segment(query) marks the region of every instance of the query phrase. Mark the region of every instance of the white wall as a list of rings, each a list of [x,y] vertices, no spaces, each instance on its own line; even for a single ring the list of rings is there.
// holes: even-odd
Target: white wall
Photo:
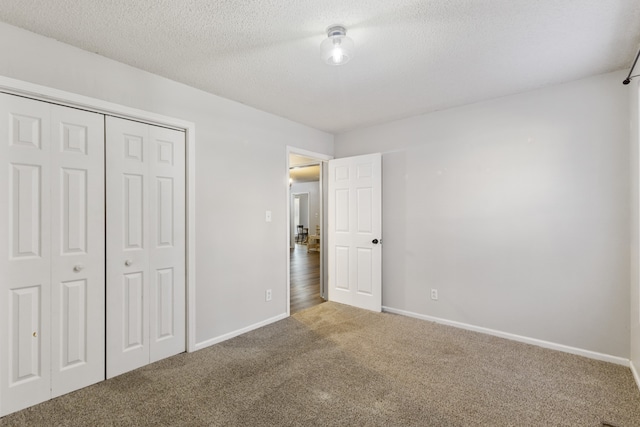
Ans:
[[[291,206],[290,237],[290,247],[294,248],[295,241],[298,230],[296,226],[301,225],[304,227],[308,227],[309,210],[309,193],[297,192],[291,192],[290,208]],[[295,210],[295,200],[298,199],[298,216],[296,219]]]
[[[464,107],[428,114],[336,136],[336,157],[383,152],[383,306],[449,320],[624,358],[629,358],[629,206],[629,125],[628,88],[620,85],[625,73],[618,72]],[[439,289],[439,301],[429,300],[429,288]]]
[[[196,342],[205,342],[265,320],[286,313],[287,210],[288,180],[286,145],[321,153],[333,154],[333,136],[107,59],[5,24],[0,23],[0,75],[22,80],[194,122],[196,127],[196,179],[197,285]],[[264,300],[264,290],[273,288],[273,300],[267,304]],[[265,210],[272,210],[273,222],[265,223]]]
[[[291,187],[291,194],[300,193],[309,193],[309,210],[308,214],[309,218],[309,222],[304,224],[305,226],[309,228],[309,234],[315,234],[316,226],[320,224],[320,192],[319,181],[314,182],[294,183]]]

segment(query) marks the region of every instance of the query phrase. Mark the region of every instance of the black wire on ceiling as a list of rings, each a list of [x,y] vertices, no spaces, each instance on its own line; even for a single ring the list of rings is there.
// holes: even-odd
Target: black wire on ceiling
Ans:
[[[640,76],[638,75],[631,75],[634,70],[635,67],[639,57],[640,57],[640,48],[639,50],[632,65],[628,75],[624,81],[623,82],[624,85],[628,85],[630,82],[632,78]]]

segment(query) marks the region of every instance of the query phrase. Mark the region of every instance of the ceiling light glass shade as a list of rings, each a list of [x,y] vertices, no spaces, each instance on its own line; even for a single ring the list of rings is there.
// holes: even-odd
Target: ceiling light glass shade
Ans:
[[[327,29],[328,38],[321,43],[321,57],[328,65],[341,65],[346,63],[354,56],[354,43],[352,39],[346,36],[346,29],[341,26],[332,26]]]

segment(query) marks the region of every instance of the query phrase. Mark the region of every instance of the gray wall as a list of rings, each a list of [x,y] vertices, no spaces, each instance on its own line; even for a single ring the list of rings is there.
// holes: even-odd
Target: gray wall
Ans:
[[[286,264],[288,255],[287,228],[287,202],[288,194],[287,145],[325,154],[333,154],[333,136],[307,127],[104,58],[5,24],[0,23],[0,75],[22,80],[194,122],[196,129],[196,282],[196,342],[201,343],[286,313]],[[273,288],[273,300],[266,304],[264,295],[267,288]],[[272,210],[273,222],[265,222],[265,210]]]
[[[486,102],[420,116],[336,136],[336,158],[380,151],[383,155],[383,306],[625,358],[629,358],[629,207],[629,114],[628,89],[620,84],[624,76],[619,72]],[[439,301],[429,300],[429,289],[439,289]]]
[[[316,225],[320,225],[320,192],[319,181],[314,182],[298,183],[292,185],[292,193],[309,193],[309,210],[308,215],[309,219],[308,223],[303,224],[309,228],[309,233],[314,234],[316,229]]]
[[[413,118],[337,136],[336,152],[339,157],[383,151],[384,305],[622,357],[629,357],[629,324],[633,325],[632,359],[640,360],[637,264],[637,198],[634,198],[633,282],[630,319],[629,201],[630,187],[628,87],[620,85],[624,73],[614,73],[546,89]],[[286,312],[286,200],[288,196],[286,145],[333,155],[333,136],[25,31],[0,23],[1,75],[196,122],[197,342],[204,342]],[[440,298],[436,303],[428,299],[429,288],[439,288]],[[264,303],[264,288],[273,288],[273,302]],[[273,223],[264,223],[265,210],[273,211]],[[637,168],[637,136],[633,160]],[[632,183],[637,190],[637,169]]]
[[[309,208],[309,194],[305,192],[296,191],[291,193],[290,207],[291,209],[291,219],[290,224],[291,228],[290,233],[290,245],[292,249],[294,247],[297,231],[297,226],[301,225],[308,228]],[[299,208],[298,219],[296,222],[295,213],[295,199],[299,198]]]

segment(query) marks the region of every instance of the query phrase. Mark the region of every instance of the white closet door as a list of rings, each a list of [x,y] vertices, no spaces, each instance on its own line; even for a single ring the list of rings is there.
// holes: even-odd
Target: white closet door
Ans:
[[[150,255],[149,259],[150,271],[150,363],[186,351],[185,312],[185,133],[160,127],[150,126],[149,196],[150,200]]]
[[[148,125],[112,117],[106,117],[106,130],[107,248],[107,379],[149,363],[149,220],[149,193],[147,189],[149,153]]]
[[[58,106],[52,106],[51,162],[52,212],[52,329],[51,355],[52,381],[52,398],[89,385],[104,379],[105,314],[104,309],[105,276],[104,267],[104,115]]]
[[[2,164],[0,191],[0,361],[0,416],[22,409],[50,398],[50,316],[51,270],[50,243],[51,233],[49,218],[51,214],[49,173],[50,169],[49,105],[10,95],[0,94],[0,157]]]
[[[166,357],[185,351],[185,156],[184,133],[107,116],[107,366],[107,378],[112,377]]]
[[[0,243],[0,267],[0,416],[104,379],[104,121],[101,115],[0,93],[0,159],[6,162],[8,175],[0,190]]]

